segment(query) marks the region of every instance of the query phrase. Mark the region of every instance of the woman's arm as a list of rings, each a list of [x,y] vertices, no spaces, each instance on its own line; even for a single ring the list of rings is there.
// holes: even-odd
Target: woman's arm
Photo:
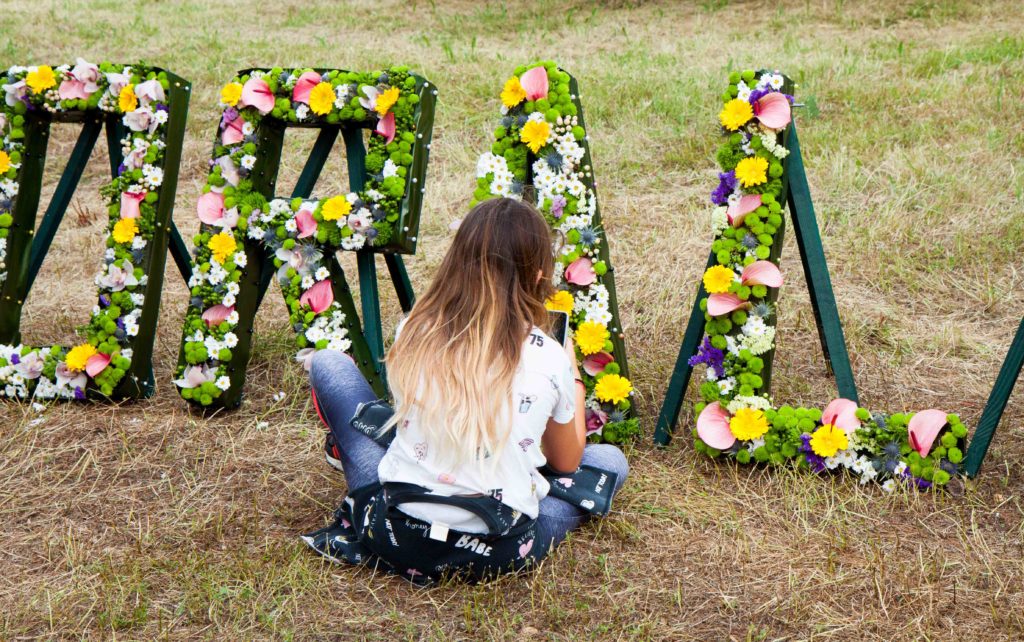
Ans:
[[[574,376],[575,413],[572,419],[565,423],[556,422],[553,418],[549,419],[542,440],[542,447],[549,466],[560,472],[571,472],[577,469],[581,461],[586,441],[585,396],[585,388],[582,382],[575,354],[575,350],[572,340],[568,338],[565,348],[571,364]]]

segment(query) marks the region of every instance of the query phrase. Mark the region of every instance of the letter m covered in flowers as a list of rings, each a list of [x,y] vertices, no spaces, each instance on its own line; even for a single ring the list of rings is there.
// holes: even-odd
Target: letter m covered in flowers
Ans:
[[[316,349],[346,350],[355,359],[378,394],[386,395],[374,254],[383,253],[403,309],[410,309],[413,297],[401,256],[415,251],[437,91],[432,84],[401,66],[382,71],[366,72],[282,68],[243,71],[222,88],[220,96],[223,109],[204,191],[198,201],[199,232],[195,237],[190,292],[175,383],[184,399],[208,407],[233,407],[239,405],[252,341],[254,316],[269,282],[276,281],[282,290],[297,344],[296,359],[307,367]],[[285,130],[296,127],[319,129],[319,136],[290,198],[274,196]],[[349,191],[314,200],[309,196],[339,133],[345,144],[350,186]],[[363,325],[336,252],[355,251],[359,267]]]
[[[177,239],[171,218],[189,98],[189,83],[169,72],[142,65],[93,64],[79,58],[74,65],[11,67],[0,80],[5,94],[0,107],[0,397],[47,399],[130,398],[149,396],[154,388],[151,358],[169,237]],[[98,288],[96,304],[76,346],[32,346],[21,343],[20,321],[23,306],[104,125],[106,129],[112,179],[102,188],[107,216],[105,249],[95,282]],[[36,227],[50,128],[53,123],[83,123],[81,132],[44,215]]]

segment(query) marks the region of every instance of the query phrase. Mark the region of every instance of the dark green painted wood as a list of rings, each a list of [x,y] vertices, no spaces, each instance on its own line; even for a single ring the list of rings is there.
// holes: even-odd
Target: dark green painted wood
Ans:
[[[22,298],[27,297],[76,189],[103,127],[102,114],[92,114],[85,122],[48,206],[36,230],[30,252],[28,275],[23,285]]]
[[[786,174],[789,186],[788,203],[805,275],[811,302],[828,371],[835,377],[839,396],[857,402],[858,395],[837,306],[802,159],[795,120],[790,126],[787,143],[790,153],[786,160]]]
[[[1003,363],[968,448],[964,463],[964,469],[968,477],[972,478],[977,475],[986,456],[991,442],[1016,383],[1024,367],[1024,317],[1022,320]]]
[[[685,395],[692,373],[692,368],[689,364],[689,359],[696,353],[703,338],[706,324],[705,313],[701,308],[700,303],[708,295],[701,281],[672,374],[666,396],[660,411],[655,430],[654,439],[657,445],[665,446],[669,444],[679,418]],[[716,256],[712,251],[704,271],[717,263]]]
[[[181,276],[183,281],[187,283],[192,276],[191,259],[187,246],[173,220],[170,224],[169,241],[169,251]]]
[[[401,308],[404,313],[410,312],[415,302],[415,297],[411,283],[402,256],[389,254],[385,256],[385,261],[392,281],[395,287],[397,297]]]

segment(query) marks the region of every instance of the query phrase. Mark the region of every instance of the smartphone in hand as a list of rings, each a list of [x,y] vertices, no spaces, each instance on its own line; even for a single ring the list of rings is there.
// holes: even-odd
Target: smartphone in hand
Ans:
[[[555,311],[549,310],[550,320],[550,326],[549,335],[563,346],[565,345],[568,334],[568,314],[563,311]]]

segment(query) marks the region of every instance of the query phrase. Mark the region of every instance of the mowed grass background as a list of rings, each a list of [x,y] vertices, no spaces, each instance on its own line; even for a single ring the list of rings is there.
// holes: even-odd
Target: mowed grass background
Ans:
[[[169,265],[155,355],[158,390],[154,399],[116,406],[0,404],[0,638],[239,639],[1019,639],[1024,636],[1023,394],[1013,398],[981,476],[958,494],[888,494],[853,480],[715,463],[694,455],[688,411],[673,446],[657,451],[649,440],[711,239],[707,195],[715,183],[718,98],[730,70],[763,66],[781,68],[799,82],[801,141],[863,405],[890,412],[939,406],[975,424],[1021,314],[1024,193],[1024,22],[1018,2],[891,1],[887,2],[520,2],[504,8],[476,2],[36,2],[9,0],[0,8],[0,65],[143,59],[170,69],[195,83],[175,216],[186,237],[197,228],[194,214],[216,125],[218,90],[239,68],[279,65],[374,69],[390,63],[409,64],[441,88],[419,253],[407,260],[416,288],[425,288],[450,241],[449,223],[467,210],[476,156],[490,145],[501,85],[518,63],[553,58],[580,80],[645,437],[627,450],[634,470],[612,516],[577,532],[531,576],[423,591],[370,571],[327,564],[300,545],[297,534],[322,524],[345,491],[343,480],[322,462],[322,438],[276,292],[261,309],[242,409],[207,418],[190,413],[170,384],[187,296],[173,265]],[[95,300],[93,279],[102,253],[104,150],[98,149],[24,311],[25,341],[70,343]],[[777,402],[822,406],[836,394],[825,372],[792,238],[787,240],[774,395]],[[312,140],[309,134],[291,134],[279,191],[287,194]],[[77,131],[62,125],[50,149],[51,192]],[[315,192],[339,191],[344,179],[340,154]],[[384,296],[388,330],[400,315],[393,296]]]

